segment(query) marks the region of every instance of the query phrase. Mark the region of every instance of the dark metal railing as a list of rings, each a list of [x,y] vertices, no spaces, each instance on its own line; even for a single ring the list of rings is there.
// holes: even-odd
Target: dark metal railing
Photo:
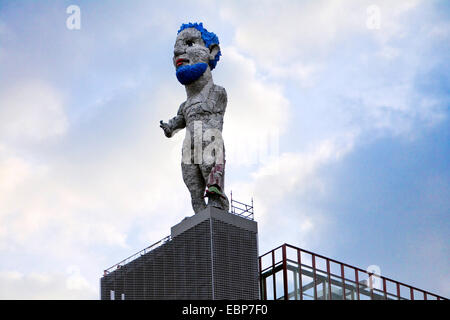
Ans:
[[[230,209],[230,213],[250,220],[254,220],[254,213],[253,198],[251,198],[251,205],[246,204],[233,199],[233,196],[231,191],[230,204],[231,204]]]
[[[171,236],[169,235],[147,247],[132,255],[115,264],[109,268],[105,270],[104,271],[104,276],[105,276],[114,271],[121,268],[123,266],[145,254],[149,252],[166,243],[171,240]]]
[[[307,299],[339,299],[344,300],[348,299],[355,300],[365,299],[374,300],[447,300],[447,298],[426,291],[353,266],[287,244],[283,244],[259,257],[260,284],[261,298],[265,300],[272,298],[276,300],[281,299],[287,300],[292,299],[300,300]],[[377,279],[381,285],[377,289],[373,284]],[[330,267],[331,262],[337,271],[333,273]],[[325,267],[320,268],[316,265],[321,261]],[[276,275],[281,276],[282,283],[278,281]],[[263,259],[266,257],[268,263],[263,264]],[[291,257],[286,250],[290,250]],[[310,283],[303,283],[306,279]],[[359,280],[366,276],[367,279]],[[277,287],[282,292],[277,292]],[[294,290],[289,291],[293,286]],[[306,257],[308,261],[304,261]],[[313,292],[309,292],[312,288]]]

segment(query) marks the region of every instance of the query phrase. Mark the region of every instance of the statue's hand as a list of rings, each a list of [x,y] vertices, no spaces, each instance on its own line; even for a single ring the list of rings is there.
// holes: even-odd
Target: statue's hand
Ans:
[[[161,119],[160,123],[160,127],[163,129],[165,136],[170,138],[172,135],[172,130],[170,126],[166,123],[164,123]]]

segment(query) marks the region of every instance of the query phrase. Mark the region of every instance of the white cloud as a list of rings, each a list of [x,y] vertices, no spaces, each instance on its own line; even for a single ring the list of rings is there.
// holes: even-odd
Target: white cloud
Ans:
[[[403,24],[402,15],[415,8],[423,1],[419,0],[403,1],[365,1],[357,0],[340,2],[323,0],[304,2],[292,0],[281,3],[272,1],[259,1],[249,2],[245,4],[232,2],[221,3],[220,13],[222,18],[232,23],[236,29],[234,40],[238,46],[256,57],[258,62],[266,66],[284,64],[289,64],[295,59],[308,57],[313,59],[323,57],[324,53],[329,54],[328,50],[332,49],[337,41],[357,35],[364,34],[370,37],[374,35],[379,37],[380,41],[386,42],[393,37],[403,35],[407,26]],[[369,33],[366,23],[368,18],[367,7],[375,5],[380,9],[381,21],[381,27],[378,33]]]
[[[260,195],[265,195],[264,202],[281,201],[287,194],[292,193],[301,194],[306,191],[315,190],[319,192],[324,191],[324,186],[320,182],[315,175],[318,169],[322,166],[331,162],[337,161],[353,149],[353,142],[352,137],[347,137],[348,140],[343,141],[340,146],[338,141],[324,141],[316,146],[311,152],[293,153],[284,153],[276,160],[260,168],[252,175]]]
[[[25,300],[43,300],[50,299],[63,300],[68,299],[72,300],[77,299],[94,299],[98,298],[98,289],[91,284],[83,277],[77,268],[75,273],[71,267],[70,272],[62,273],[63,272],[47,273],[43,273],[33,272],[25,274],[15,271],[0,271],[0,281],[2,285],[0,287],[0,299]]]
[[[84,188],[78,190],[55,173],[55,167],[51,164],[35,164],[29,160],[13,155],[13,151],[3,148],[0,154],[0,188],[2,192],[0,198],[0,248],[33,248],[39,250],[49,241],[48,234],[58,235],[62,238],[55,242],[50,242],[50,248],[60,247],[67,244],[69,238],[86,244],[97,241],[124,246],[124,235],[117,231],[115,226],[104,220],[86,219],[87,212],[98,206],[99,201],[95,196]]]
[[[326,197],[328,190],[318,171],[324,166],[340,160],[347,154],[353,150],[354,144],[354,136],[349,136],[343,136],[338,139],[322,141],[311,150],[303,152],[286,152],[260,166],[251,176],[250,181],[233,183],[231,188],[238,191],[237,195],[238,199],[249,199],[254,196],[256,211],[256,219],[259,223],[260,232],[264,234],[263,247],[267,249],[280,243],[273,242],[281,241],[309,247],[318,246],[321,240],[321,236],[329,226],[333,218],[327,214],[318,210],[311,202]]]
[[[278,83],[261,80],[258,76],[255,62],[251,59],[240,54],[235,47],[224,47],[223,51],[225,56],[221,62],[219,77],[215,82],[226,87],[228,100],[224,123],[224,138],[228,162],[238,166],[258,163],[266,154],[278,156],[277,149],[278,140],[285,131],[288,121],[289,111],[289,102],[285,97],[281,87]]]
[[[87,148],[81,147],[81,154],[70,152],[65,155],[65,144],[78,149],[77,135],[67,135],[59,149],[48,155],[37,152],[18,152],[12,145],[0,147],[0,238],[0,250],[6,254],[15,255],[20,252],[20,259],[34,259],[40,255],[57,265],[69,260],[79,264],[93,259],[90,252],[92,248],[114,248],[119,255],[106,257],[98,252],[96,259],[111,264],[124,256],[165,236],[170,232],[170,227],[187,215],[191,215],[189,195],[181,179],[181,135],[171,141],[164,136],[158,122],[160,114],[148,106],[158,106],[167,111],[173,94],[142,96],[140,119],[123,125],[122,130],[127,131],[127,125],[140,132],[132,139],[116,140],[112,149],[107,139],[116,139],[114,135],[93,140],[95,155]],[[78,277],[67,280],[71,287],[79,287],[82,282]],[[96,274],[105,267],[94,264]],[[91,119],[92,125],[103,116],[99,115]],[[176,112],[179,102],[169,106]],[[155,89],[170,89],[163,86]],[[37,262],[36,269],[40,268]]]
[[[40,80],[26,80],[1,89],[0,94],[1,107],[0,110],[0,136],[3,139],[15,139],[31,141],[38,141],[63,135],[67,131],[68,123],[64,108],[63,100],[60,93],[52,86]]]
[[[431,57],[424,63],[423,50],[431,45],[430,34],[442,40],[448,35],[445,24],[440,23],[439,27],[428,21],[416,22],[418,11],[430,12],[428,4],[420,0],[390,1],[350,1],[340,2],[323,0],[309,2],[285,1],[281,4],[270,1],[261,1],[242,4],[228,2],[221,4],[220,15],[235,27],[234,44],[237,51],[245,53],[255,69],[258,79],[262,78],[259,72],[266,76],[266,81],[282,92],[293,85],[298,85],[295,95],[304,96],[315,94],[314,101],[304,101],[309,105],[301,109],[292,108],[286,116],[304,117],[300,113],[311,113],[308,108],[319,108],[314,103],[320,101],[324,106],[324,114],[336,130],[330,134],[349,130],[362,132],[375,131],[382,134],[407,135],[414,134],[414,128],[418,123],[433,126],[444,118],[442,101],[426,92],[417,92],[417,74],[424,74],[437,57]],[[381,29],[370,30],[366,24],[368,18],[367,8],[373,5],[380,9]],[[323,121],[317,118],[312,121]]]
[[[267,72],[273,77],[296,80],[301,86],[307,87],[315,84],[316,73],[323,69],[323,58],[331,53],[338,40],[350,36],[349,31],[362,33],[365,29],[365,8],[360,2],[350,1],[341,2],[333,1],[313,1],[309,2],[291,1],[276,2],[270,1],[257,1],[244,4],[229,2],[221,4],[220,14],[223,19],[232,23],[235,28],[234,44],[245,52],[254,57],[259,68]]]
[[[6,157],[0,157],[0,199],[3,198],[17,186],[25,180],[30,174],[30,164],[29,164],[21,158],[16,156],[12,156]],[[0,155],[3,155],[5,148],[0,148]]]

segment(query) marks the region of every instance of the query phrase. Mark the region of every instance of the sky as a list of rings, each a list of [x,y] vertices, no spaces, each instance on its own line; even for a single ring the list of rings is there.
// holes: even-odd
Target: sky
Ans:
[[[222,55],[213,73],[214,82],[227,90],[228,101],[223,134],[227,153],[225,191],[244,204],[254,200],[255,219],[258,223],[260,254],[286,243],[365,269],[372,265],[379,266],[382,275],[450,298],[450,143],[450,58],[450,4],[446,1],[405,0],[287,1],[90,1],[0,0],[0,299],[99,299],[99,280],[105,269],[170,234],[170,227],[193,214],[189,195],[181,176],[181,150],[184,131],[167,140],[158,124],[173,117],[187,95],[176,79],[172,60],[175,37],[182,22],[200,22],[219,37]],[[79,8],[79,25],[72,24],[74,11],[68,9],[72,4]]]

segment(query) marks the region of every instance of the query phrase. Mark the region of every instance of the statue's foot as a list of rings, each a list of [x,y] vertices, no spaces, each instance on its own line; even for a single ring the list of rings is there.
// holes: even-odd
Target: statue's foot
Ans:
[[[225,211],[229,211],[229,203],[228,199],[224,193],[222,193],[220,187],[219,187],[215,185],[211,185],[213,186],[208,186],[204,197],[208,197],[208,202],[207,206],[210,207],[215,207]]]
[[[226,197],[217,187],[213,186],[209,186],[206,190],[204,198],[205,197],[210,197],[214,195],[217,195],[221,197],[226,199]]]
[[[219,196],[217,195],[212,195],[209,198],[208,202],[207,207],[214,207],[224,211],[229,211],[229,204],[227,199]]]

